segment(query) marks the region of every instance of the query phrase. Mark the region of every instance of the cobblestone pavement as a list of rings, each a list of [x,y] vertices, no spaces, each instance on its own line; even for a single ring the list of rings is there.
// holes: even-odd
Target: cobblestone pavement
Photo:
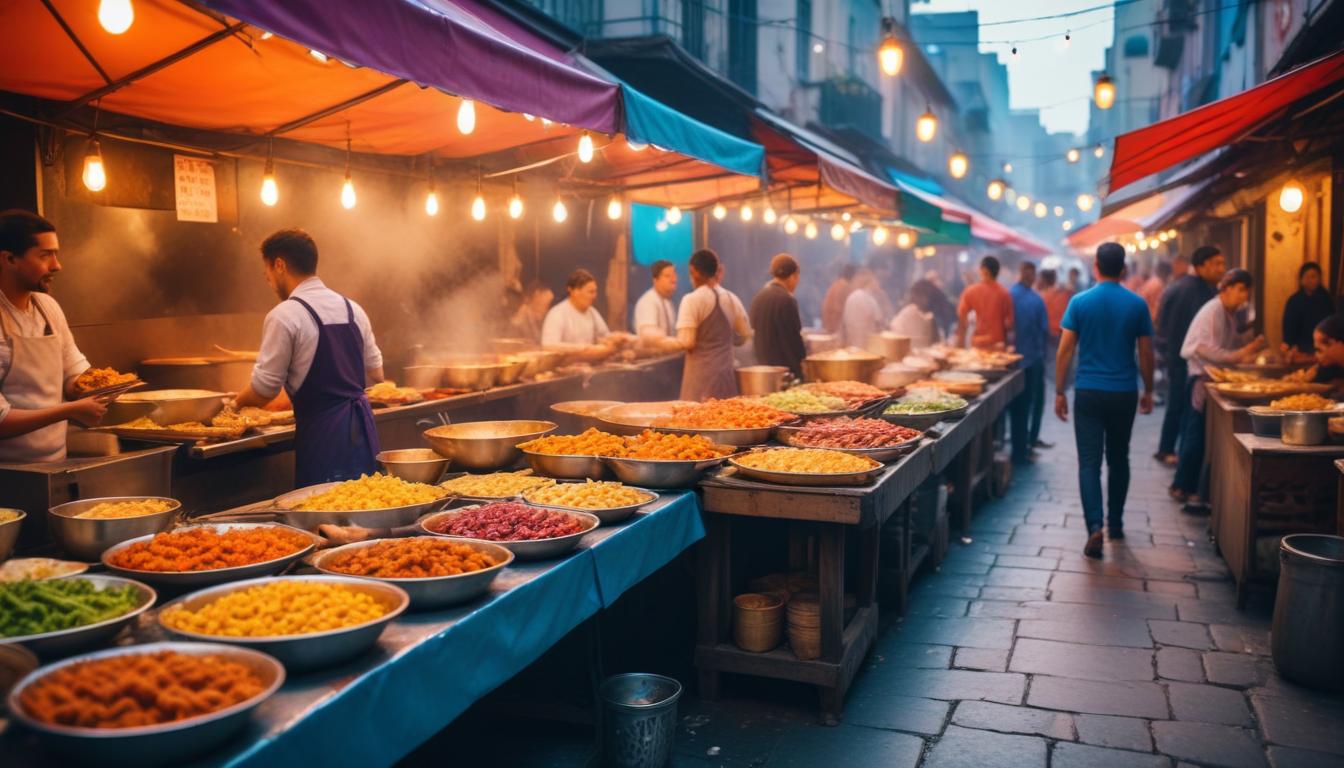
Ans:
[[[1149,458],[1156,442],[1161,413],[1138,419],[1131,454],[1134,475],[1125,520],[1126,540],[1106,543],[1105,560],[1093,561],[1080,554],[1086,533],[1078,500],[1072,429],[1049,415],[1044,439],[1057,444],[1037,464],[1017,471],[1009,494],[978,509],[968,545],[955,544],[939,571],[916,576],[909,615],[883,631],[848,697],[842,726],[823,728],[804,704],[779,704],[777,698],[746,695],[710,703],[684,698],[674,765],[768,766],[772,768],[824,766],[951,767],[1048,766],[1066,768],[1217,766],[1286,768],[1344,766],[1344,697],[1328,697],[1284,682],[1275,674],[1268,647],[1271,592],[1261,588],[1245,611],[1237,611],[1231,577],[1206,537],[1207,519],[1183,513],[1165,495],[1171,472]]]

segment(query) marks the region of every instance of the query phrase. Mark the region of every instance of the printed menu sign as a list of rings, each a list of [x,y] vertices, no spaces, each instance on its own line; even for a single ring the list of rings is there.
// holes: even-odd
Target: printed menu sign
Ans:
[[[174,172],[177,219],[181,221],[206,222],[214,223],[218,221],[217,197],[214,167],[211,162],[203,159],[178,155],[174,155]]]

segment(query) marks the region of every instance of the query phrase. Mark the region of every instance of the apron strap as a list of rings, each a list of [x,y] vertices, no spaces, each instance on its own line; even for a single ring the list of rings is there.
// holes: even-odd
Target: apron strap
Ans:
[[[291,296],[288,300],[294,301],[306,309],[318,327],[319,333],[323,324],[316,312],[307,302],[297,297]]]

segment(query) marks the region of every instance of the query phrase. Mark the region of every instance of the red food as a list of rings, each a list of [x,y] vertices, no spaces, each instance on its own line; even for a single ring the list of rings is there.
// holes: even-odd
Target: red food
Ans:
[[[446,516],[429,524],[430,530],[443,534],[495,541],[522,541],[554,538],[578,533],[584,530],[583,520],[575,515],[557,510],[539,508],[516,502],[496,502],[474,508],[469,508],[450,516]]]
[[[921,435],[921,431],[892,424],[881,419],[865,418],[853,419],[845,417],[810,422],[793,436],[793,444],[800,446],[818,448],[840,448],[857,449],[889,447],[915,439]]]

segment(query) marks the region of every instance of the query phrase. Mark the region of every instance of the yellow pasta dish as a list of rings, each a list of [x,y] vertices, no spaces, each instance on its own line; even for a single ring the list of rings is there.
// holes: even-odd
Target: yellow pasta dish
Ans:
[[[832,450],[816,449],[779,448],[750,453],[736,459],[737,463],[750,468],[768,471],[807,474],[844,474],[868,471],[882,465],[869,458]]]
[[[90,519],[111,519],[137,517],[165,512],[173,507],[174,503],[168,500],[156,499],[142,499],[138,500],[114,502],[102,502],[87,510],[76,515],[77,518]]]
[[[539,505],[567,507],[581,509],[613,509],[648,502],[653,498],[649,493],[612,481],[595,481],[589,480],[583,483],[558,484],[533,490],[523,494],[526,501]]]
[[[451,494],[479,498],[511,498],[531,489],[555,484],[553,479],[515,472],[501,472],[485,475],[464,475],[444,482],[439,486]]]
[[[420,483],[411,483],[388,474],[363,475],[358,479],[343,482],[325,491],[303,499],[292,508],[298,511],[354,511],[400,507],[431,502],[446,496],[447,492],[436,486]]]

